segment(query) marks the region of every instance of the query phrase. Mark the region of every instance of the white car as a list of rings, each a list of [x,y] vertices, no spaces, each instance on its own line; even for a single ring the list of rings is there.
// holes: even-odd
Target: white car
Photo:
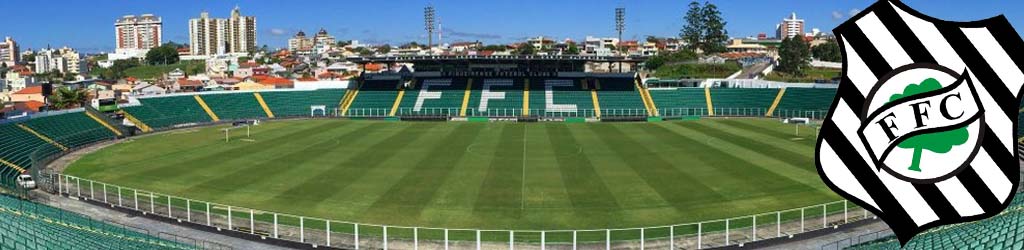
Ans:
[[[37,188],[36,182],[33,179],[31,175],[23,174],[24,175],[19,175],[17,178],[17,184],[21,187],[25,189],[33,189]]]

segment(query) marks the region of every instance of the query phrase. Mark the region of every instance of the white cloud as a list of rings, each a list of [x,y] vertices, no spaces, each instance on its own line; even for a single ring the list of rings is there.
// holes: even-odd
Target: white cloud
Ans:
[[[849,10],[849,13],[848,13],[851,17],[856,15],[862,10],[856,8]]]
[[[287,32],[286,30],[278,28],[271,28],[270,31],[271,34],[277,36],[285,35]]]
[[[833,20],[839,20],[844,18],[844,14],[838,11],[832,11],[831,15]]]

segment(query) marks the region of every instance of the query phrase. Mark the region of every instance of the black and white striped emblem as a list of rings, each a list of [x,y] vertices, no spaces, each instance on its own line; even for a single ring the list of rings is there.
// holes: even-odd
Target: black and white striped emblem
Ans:
[[[897,1],[883,1],[872,5],[834,30],[843,53],[843,76],[829,114],[823,123],[817,145],[817,168],[824,182],[837,193],[878,215],[889,225],[903,245],[923,230],[943,225],[983,219],[998,214],[1007,207],[1019,182],[1019,169],[1016,146],[1018,114],[1024,75],[1024,42],[1003,16],[972,22],[950,22],[926,16]]]

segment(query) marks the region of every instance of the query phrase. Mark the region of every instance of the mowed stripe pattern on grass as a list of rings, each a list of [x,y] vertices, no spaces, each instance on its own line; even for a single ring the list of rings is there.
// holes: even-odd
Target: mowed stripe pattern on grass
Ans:
[[[576,229],[651,226],[724,218],[817,204],[840,199],[819,181],[813,165],[814,133],[806,126],[800,135],[795,135],[793,126],[766,119],[710,119],[697,121],[653,123],[469,123],[356,121],[334,120],[272,121],[252,128],[252,138],[237,137],[225,143],[221,127],[179,130],[137,138],[82,157],[65,172],[70,175],[189,198],[284,213],[346,221],[407,226],[500,229]]]

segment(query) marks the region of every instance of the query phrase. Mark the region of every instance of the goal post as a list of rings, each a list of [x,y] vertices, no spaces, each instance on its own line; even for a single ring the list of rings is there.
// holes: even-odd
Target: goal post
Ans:
[[[326,105],[311,105],[310,108],[310,117],[316,117],[317,112],[318,110],[320,114],[325,117],[327,116],[327,112]]]
[[[244,124],[246,125],[242,125],[230,127],[222,129],[223,132],[224,130],[225,136],[225,142],[230,142],[231,136],[231,131],[233,130],[245,128],[245,137],[247,138],[251,137],[251,125],[248,123]]]

